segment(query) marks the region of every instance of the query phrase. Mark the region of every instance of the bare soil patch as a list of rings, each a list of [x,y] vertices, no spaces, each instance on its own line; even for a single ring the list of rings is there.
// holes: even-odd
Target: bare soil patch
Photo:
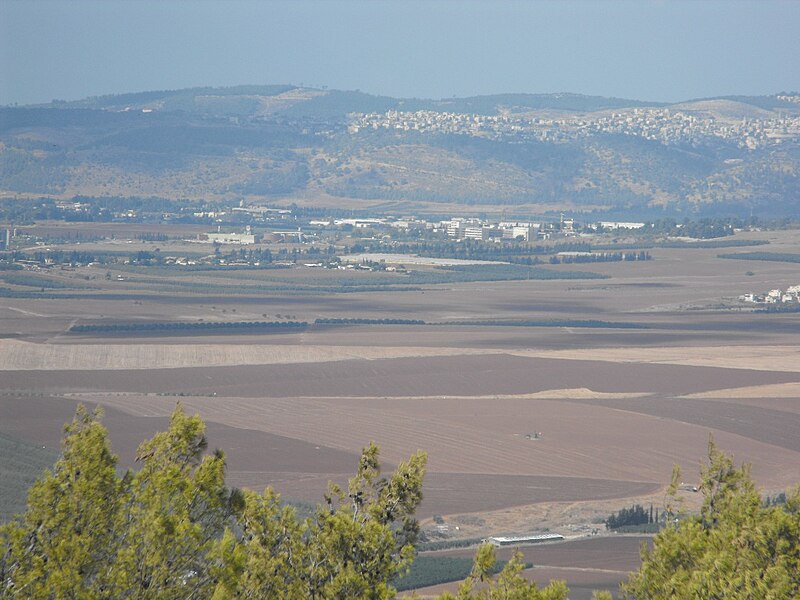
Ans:
[[[616,595],[620,582],[626,580],[629,572],[638,569],[640,562],[640,548],[643,543],[648,543],[651,538],[639,536],[602,536],[547,544],[523,546],[517,548],[523,553],[525,561],[534,564],[533,568],[525,570],[523,574],[527,579],[535,581],[540,585],[545,585],[552,580],[565,580],[570,590],[570,599],[590,600],[593,590],[610,590]],[[458,583],[450,583],[416,590],[423,597],[429,597],[447,591],[456,591]],[[461,556],[470,557],[474,555],[474,549],[460,549],[434,553],[446,556]],[[499,559],[508,560],[516,548],[501,548],[496,551]]]
[[[301,469],[307,472],[315,468],[317,473],[353,473],[357,467],[359,454],[353,453],[263,431],[236,428],[208,420],[206,434],[210,448],[224,449],[229,472],[238,473],[264,473]],[[79,400],[50,397],[0,396],[0,430],[11,435],[52,448],[59,448],[64,424],[72,420]],[[167,415],[141,416],[118,410],[108,403],[99,403],[83,398],[85,405],[91,409],[98,405],[104,408],[103,424],[108,428],[113,451],[118,455],[123,468],[135,468],[134,458],[139,444],[156,433],[165,430],[169,423]],[[324,487],[317,489],[317,499],[321,498]],[[260,477],[258,481],[263,488],[266,478]],[[177,402],[172,399],[170,412]]]
[[[580,401],[521,398],[223,398],[184,397],[183,401],[189,410],[199,412],[204,418],[236,427],[261,430],[355,453],[371,439],[380,443],[385,460],[395,464],[420,448],[429,452],[429,473],[439,473],[600,478],[622,482],[664,483],[674,463],[681,464],[691,477],[706,448],[708,433],[713,432],[722,447],[754,462],[756,477],[765,485],[784,487],[800,477],[798,453],[780,446],[784,438],[759,440],[723,430],[674,419],[603,406],[603,400]],[[123,396],[111,396],[98,400],[134,414],[165,415],[171,411],[174,399],[156,396],[129,399]],[[528,439],[533,432],[541,433],[540,439]],[[590,495],[575,496],[574,500],[588,499]],[[310,462],[308,471],[318,474]],[[782,430],[776,430],[774,435],[783,436]]]
[[[605,590],[612,592],[616,598],[619,593],[619,583],[627,579],[628,573],[589,569],[544,566],[527,569],[522,572],[522,576],[527,580],[536,582],[539,587],[545,587],[550,581],[557,580],[565,581],[569,589],[569,600],[592,600],[593,592]],[[419,598],[433,598],[445,592],[456,593],[460,582],[453,582],[422,588],[415,590]],[[407,594],[402,598],[410,598]]]
[[[633,497],[652,493],[661,486],[657,483],[596,479],[598,478],[499,475],[432,472],[426,477],[424,491],[425,497],[419,511],[421,519],[437,514],[476,513],[510,507],[555,502],[589,497],[599,500]]]
[[[330,479],[341,481],[354,472],[358,453],[371,439],[380,443],[388,469],[420,448],[429,452],[429,492],[423,513],[453,514],[540,503],[640,497],[663,485],[674,462],[693,475],[712,431],[723,448],[754,463],[754,475],[762,485],[780,489],[800,480],[800,449],[795,438],[797,414],[711,400],[676,400],[670,396],[725,387],[800,383],[799,373],[670,365],[546,359],[494,354],[473,355],[195,368],[46,371],[42,370],[4,371],[1,385],[6,389],[46,394],[74,394],[56,409],[37,405],[37,398],[26,398],[7,410],[3,420],[19,430],[39,431],[49,419],[50,443],[58,442],[61,424],[69,419],[79,398],[125,412],[109,412],[107,419],[115,445],[128,461],[140,442],[162,428],[178,399],[192,412],[199,411],[219,440],[210,439],[229,453],[231,483],[259,489],[270,484],[289,496],[316,502]],[[201,349],[185,346],[188,356],[202,355]],[[305,350],[287,346],[287,357]]]
[[[600,405],[689,423],[713,430],[724,431],[800,453],[800,413],[783,411],[763,406],[749,406],[720,401],[715,401],[696,399],[648,398],[627,399],[623,398],[596,398],[588,401],[596,406]]]
[[[458,515],[477,510],[485,523],[479,535],[493,530],[581,525],[642,498],[657,502],[674,462],[693,480],[711,432],[723,449],[753,464],[756,481],[774,491],[800,481],[800,452],[796,438],[800,376],[800,315],[763,315],[719,309],[725,298],[797,283],[797,265],[721,260],[718,249],[652,249],[652,262],[592,264],[607,280],[479,282],[430,285],[416,291],[329,292],[346,276],[371,285],[389,274],[352,274],[314,269],[182,272],[163,268],[118,270],[126,280],[105,280],[106,267],[54,270],[47,276],[89,282],[102,289],[80,298],[3,298],[0,320],[0,431],[57,447],[63,423],[71,419],[76,401],[107,406],[105,421],[123,465],[132,465],[138,443],[164,427],[178,399],[207,419],[210,445],[227,451],[230,483],[259,489],[270,483],[290,497],[317,502],[329,480],[344,481],[355,471],[358,451],[372,439],[380,443],[386,470],[419,448],[429,451],[428,490],[422,514]],[[311,330],[295,334],[130,338],[123,335],[108,339],[64,335],[71,324],[85,322],[273,320],[278,316],[311,322],[317,318],[411,318],[432,322],[463,320],[465,325],[442,327],[355,326]],[[619,330],[566,327],[476,327],[469,321],[602,319],[640,324],[644,329]],[[772,251],[796,251],[798,232],[762,232],[755,237],[770,237]],[[586,566],[594,571],[571,571],[567,580],[605,576],[603,568]],[[561,265],[561,271],[582,270],[586,265]],[[126,250],[152,247],[134,242]]]
[[[91,391],[201,394],[240,397],[333,396],[348,397],[423,396],[481,396],[523,394],[548,390],[585,387],[600,392],[645,392],[672,395],[682,395],[715,389],[800,381],[800,373],[757,371],[676,365],[640,364],[633,368],[629,364],[595,361],[562,360],[490,354],[490,355],[362,360],[299,364],[134,370],[5,371],[1,386],[8,390],[32,389],[52,393]]]

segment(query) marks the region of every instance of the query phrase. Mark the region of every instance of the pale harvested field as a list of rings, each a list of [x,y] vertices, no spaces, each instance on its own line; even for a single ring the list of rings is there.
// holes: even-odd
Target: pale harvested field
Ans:
[[[111,344],[46,344],[7,339],[0,341],[0,371],[25,370],[67,371],[72,370],[125,370],[284,364],[314,363],[361,359],[365,360],[469,354],[477,354],[478,350],[451,348],[409,347],[396,348],[375,346],[370,347],[257,344],[143,344],[139,343]]]
[[[758,399],[758,401],[763,401],[771,399],[792,399],[796,400],[800,398],[800,384],[794,383],[786,383],[784,384],[770,384],[758,386],[749,386],[737,388],[729,388],[705,392],[701,392],[687,395],[686,398],[710,398],[739,399]]]
[[[536,350],[512,352],[522,356],[536,356],[569,360],[600,360],[610,362],[650,364],[666,364],[700,366],[736,369],[800,372],[800,346],[794,345],[766,346],[749,345],[745,346],[664,347],[648,348],[635,347],[625,348],[585,349],[540,352]]]

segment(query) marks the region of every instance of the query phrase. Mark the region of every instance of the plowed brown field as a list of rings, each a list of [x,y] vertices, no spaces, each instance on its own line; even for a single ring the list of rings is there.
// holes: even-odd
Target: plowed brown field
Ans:
[[[65,298],[1,298],[0,303],[0,432],[55,446],[78,401],[107,407],[106,421],[123,466],[132,466],[137,444],[163,427],[178,400],[207,420],[209,443],[227,450],[230,483],[257,488],[271,484],[288,497],[316,502],[329,480],[343,481],[355,470],[358,453],[371,439],[380,444],[387,470],[419,448],[430,453],[422,516],[478,513],[483,524],[461,530],[481,534],[514,527],[567,529],[639,500],[658,500],[674,462],[683,466],[686,482],[694,481],[710,434],[739,460],[751,461],[757,482],[771,493],[800,482],[800,371],[800,313],[760,314],[726,308],[738,294],[798,284],[796,264],[718,259],[719,249],[653,248],[654,261],[592,264],[590,270],[609,276],[601,280],[501,281],[427,285],[411,291],[318,292],[268,286],[337,285],[339,272],[314,269],[185,272],[161,268],[121,271],[124,280],[104,279],[105,268],[56,269],[36,275],[92,285]],[[462,322],[446,326],[367,325],[313,328],[297,333],[142,336],[66,333],[71,324],[105,322],[287,320],[313,321],[318,318],[396,318]],[[798,232],[754,232],[742,236],[769,239],[771,252],[798,252]],[[570,320],[598,320],[628,328],[559,325]],[[485,325],[480,322],[516,320],[540,323],[533,327]],[[586,270],[584,265],[561,265],[559,271]],[[359,274],[365,283],[388,274]]]

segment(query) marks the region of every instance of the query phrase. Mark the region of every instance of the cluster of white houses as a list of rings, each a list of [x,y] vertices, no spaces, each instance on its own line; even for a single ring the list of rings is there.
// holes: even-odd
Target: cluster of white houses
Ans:
[[[660,142],[665,145],[683,145],[715,139],[722,139],[735,143],[741,148],[753,149],[794,141],[800,137],[800,117],[792,111],[779,111],[778,115],[751,116],[740,121],[716,118],[712,115],[695,110],[677,110],[673,107],[637,107],[613,111],[579,112],[555,118],[543,113],[535,114],[506,112],[500,115],[484,115],[433,110],[403,111],[391,110],[381,113],[351,113],[348,134],[357,135],[361,132],[380,129],[419,132],[423,134],[453,134],[492,139],[502,139],[506,137],[534,139],[553,142],[608,134],[632,136]],[[785,102],[796,103],[797,94],[778,96]]]
[[[567,236],[577,234],[580,229],[579,224],[572,218],[566,218],[562,215],[560,222],[546,224],[530,222],[502,221],[498,223],[488,222],[473,218],[457,218],[438,223],[438,228],[446,231],[449,237],[457,239],[471,239],[488,240],[493,239],[529,241],[548,238],[556,233]],[[615,231],[627,229],[634,230],[644,228],[646,223],[601,221],[587,227],[596,231]]]
[[[738,297],[741,301],[759,304],[796,304],[800,303],[800,285],[794,285],[789,287],[784,291],[776,288],[764,294],[748,293]]]

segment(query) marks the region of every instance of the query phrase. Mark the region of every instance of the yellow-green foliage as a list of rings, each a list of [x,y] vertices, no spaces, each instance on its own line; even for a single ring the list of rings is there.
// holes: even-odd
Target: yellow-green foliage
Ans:
[[[86,410],[80,409],[72,423],[65,428],[66,437],[63,446],[63,455],[56,463],[52,472],[48,472],[32,486],[28,498],[28,510],[20,520],[14,521],[0,529],[0,574],[1,592],[8,596],[32,598],[100,598],[109,578],[106,566],[116,542],[114,525],[121,508],[120,504],[122,485],[116,473],[116,457],[112,455],[107,442],[105,429]]]
[[[169,429],[139,446],[140,470],[119,475],[99,416],[80,408],[73,422],[66,427],[61,458],[30,488],[27,513],[0,529],[0,596],[11,598],[283,598],[388,598],[395,594],[388,582],[406,569],[412,559],[419,526],[412,516],[420,501],[426,457],[421,451],[399,466],[393,476],[381,478],[376,445],[364,449],[357,473],[346,492],[331,485],[326,502],[312,519],[299,520],[291,508],[282,507],[272,489],[260,494],[229,489],[224,485],[225,464],[223,452],[205,453],[204,423],[198,416],[187,416],[179,406],[172,415]]]
[[[260,493],[228,489],[224,484],[225,462],[222,451],[205,454],[204,422],[197,416],[187,416],[179,405],[171,417],[170,428],[138,447],[141,469],[120,476],[98,413],[88,413],[82,406],[66,429],[61,458],[30,488],[27,513],[0,528],[0,597],[42,599],[204,599],[254,598],[383,599],[397,596],[389,582],[407,570],[414,557],[419,528],[414,513],[421,500],[426,454],[417,451],[389,477],[381,477],[378,447],[373,443],[363,450],[357,472],[345,490],[332,484],[313,518],[299,520],[293,508],[282,506],[271,488]],[[473,573],[459,593],[459,598],[565,598],[565,593],[539,592],[519,575],[523,565],[517,556],[487,589],[473,591],[474,581],[487,579],[495,558],[491,548],[480,549]]]
[[[390,583],[407,570],[413,558],[419,529],[413,514],[421,501],[426,455],[419,451],[387,478],[381,476],[378,447],[372,444],[363,450],[356,473],[345,490],[332,484],[313,517],[301,520],[270,488],[261,493],[226,488],[223,452],[205,453],[204,422],[197,416],[187,416],[178,405],[168,429],[139,446],[140,470],[120,475],[99,416],[80,407],[72,423],[66,426],[61,458],[30,488],[27,512],[0,529],[0,597],[42,599],[222,599],[244,598],[389,599],[397,595]],[[764,507],[746,466],[738,468],[711,443],[708,465],[702,472],[703,507],[700,514],[669,526],[656,536],[653,550],[642,550],[643,565],[622,588],[627,598],[641,600],[676,598],[789,599],[800,597],[800,492],[789,493],[786,506]],[[525,564],[518,552],[494,578],[495,553],[490,545],[479,547],[471,573],[455,595],[445,593],[440,600],[564,600],[569,592],[562,581],[540,589],[521,575]],[[670,512],[680,504],[669,502]]]
[[[751,478],[749,466],[735,467],[730,457],[719,451],[711,440],[709,445],[708,464],[702,471],[701,490],[705,497],[700,515],[683,520],[663,530],[655,537],[653,550],[642,548],[642,568],[622,587],[626,598],[638,600],[653,600],[679,598],[786,600],[800,598],[800,489],[791,493],[785,506],[765,507]]]

